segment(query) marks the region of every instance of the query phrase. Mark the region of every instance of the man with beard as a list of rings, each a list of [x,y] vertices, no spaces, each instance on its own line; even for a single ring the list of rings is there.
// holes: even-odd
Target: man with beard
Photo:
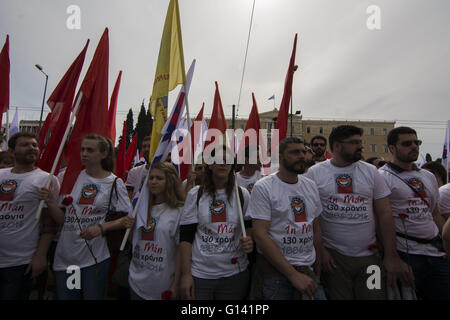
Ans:
[[[322,162],[326,160],[326,147],[327,139],[321,135],[317,135],[312,138],[310,143],[314,156],[313,160],[317,163]]]
[[[320,220],[323,240],[323,246],[317,250],[321,256],[322,266],[322,279],[328,298],[333,299],[386,299],[386,285],[384,281],[371,290],[367,284],[369,275],[367,271],[369,266],[377,266],[381,269],[382,263],[380,255],[372,249],[376,243],[376,225],[384,247],[384,267],[387,273],[388,286],[395,286],[398,279],[407,286],[412,287],[413,278],[406,265],[400,258],[395,248],[395,229],[388,198],[390,192],[383,179],[375,167],[360,160],[362,156],[362,129],[354,126],[345,125],[334,128],[329,137],[330,148],[334,158],[315,165],[308,170],[306,176],[313,180],[317,185],[323,210]],[[382,278],[384,278],[386,273],[382,272]]]
[[[446,260],[441,237],[444,222],[439,210],[439,193],[437,181],[431,172],[418,168],[414,164],[418,157],[421,141],[417,139],[416,131],[408,127],[398,127],[389,132],[387,139],[389,149],[393,156],[393,161],[379,169],[392,193],[389,197],[396,228],[397,238],[397,248],[401,258],[411,266],[414,274],[417,296],[426,299],[450,299],[450,261]]]
[[[138,166],[133,168],[128,172],[127,179],[125,184],[127,189],[130,200],[134,200],[132,199],[141,186],[147,175],[150,164],[149,161],[150,143],[151,139],[149,135],[143,138],[142,147],[142,153],[146,163],[143,165]]]
[[[303,141],[294,137],[283,139],[279,146],[280,165],[279,171],[261,179],[254,186],[252,191],[248,214],[252,219],[252,235],[257,246],[258,253],[254,270],[251,293],[251,298],[256,299],[286,300],[313,299],[326,300],[324,292],[319,282],[320,270],[315,273],[312,267],[316,261],[316,241],[321,241],[320,228],[317,218],[320,214],[322,209],[317,188],[313,181],[301,175],[305,169],[305,147]]]
[[[15,164],[13,168],[0,169],[0,300],[27,300],[29,296],[33,279],[47,269],[47,253],[53,238],[56,233],[56,226],[45,208],[42,212],[41,221],[36,220],[35,215],[40,201],[37,193],[40,188],[44,187],[50,174],[34,166],[39,156],[38,138],[33,134],[20,132],[12,136],[8,141],[8,145],[15,157]],[[53,176],[52,190],[56,196],[59,192],[59,184],[57,179]]]

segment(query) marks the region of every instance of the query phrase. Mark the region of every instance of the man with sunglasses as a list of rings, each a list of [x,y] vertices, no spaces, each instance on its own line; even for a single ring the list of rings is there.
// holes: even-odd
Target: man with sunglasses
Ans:
[[[312,166],[305,175],[316,182],[318,189],[323,210],[320,220],[323,242],[322,248],[317,248],[322,262],[322,281],[329,300],[343,299],[347,300],[356,299],[386,299],[386,289],[385,276],[389,286],[394,286],[398,279],[412,287],[413,277],[407,266],[400,258],[395,247],[395,229],[388,198],[390,191],[380,174],[374,166],[362,161],[362,154],[363,144],[362,139],[363,129],[348,125],[342,125],[333,129],[329,137],[329,143],[333,158]],[[368,267],[379,266],[383,280],[378,287],[368,288]],[[376,239],[376,226],[380,236],[384,249],[383,263],[378,253],[373,250]]]
[[[313,160],[317,163],[322,162],[326,160],[326,147],[327,139],[321,135],[317,135],[312,138],[310,143],[314,156]]]
[[[439,193],[437,181],[432,173],[426,170],[418,168],[414,163],[418,158],[421,141],[417,139],[416,131],[408,127],[399,127],[390,131],[387,138],[388,147],[393,156],[393,161],[379,169],[391,192],[389,198],[395,223],[397,236],[397,249],[402,259],[410,265],[414,274],[416,291],[419,298],[430,299],[450,299],[450,262],[444,258],[445,253],[442,247],[442,240],[441,235],[444,221],[439,211]]]

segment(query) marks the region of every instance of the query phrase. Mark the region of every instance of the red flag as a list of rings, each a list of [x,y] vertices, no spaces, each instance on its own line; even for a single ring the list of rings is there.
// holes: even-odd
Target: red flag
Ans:
[[[297,33],[295,36],[293,50],[291,55],[290,62],[285,81],[284,91],[276,124],[275,129],[279,129],[279,141],[281,141],[286,137],[288,120],[289,114],[289,103],[291,98],[292,90],[292,86],[294,70],[295,56],[296,52],[297,38]]]
[[[197,145],[197,141],[194,141],[196,136],[194,136],[194,126],[195,122],[201,122],[203,119],[204,102],[202,106],[202,107],[190,129],[191,141],[191,150],[195,155],[195,146]],[[180,180],[183,181],[187,178],[191,165],[186,163],[182,162],[179,167],[180,169]],[[200,140],[202,132],[198,133],[197,132],[197,136]],[[196,159],[194,157],[194,164]]]
[[[135,134],[127,150],[126,150],[125,170],[130,170],[131,164],[133,160],[136,155],[137,145],[137,140],[138,136],[136,132]]]
[[[122,138],[120,143],[118,152],[116,158],[115,175],[123,180],[125,180],[126,163],[126,140],[127,128],[126,121],[124,121],[123,126]]]
[[[118,91],[119,93],[121,79],[122,71],[120,71],[115,84],[114,90],[111,97],[108,113],[108,123],[107,127],[109,128],[110,132],[108,136],[113,142],[114,143],[115,142],[116,134],[116,117],[117,105]]]
[[[108,29],[106,28],[100,40],[88,70],[75,100],[76,102],[79,95],[82,94],[81,100],[77,114],[77,119],[74,125],[67,147],[65,155],[68,160],[68,165],[60,191],[61,194],[69,194],[80,172],[83,168],[80,158],[80,149],[83,138],[88,134],[99,134],[104,136],[108,136],[106,127],[108,116],[108,72],[109,50]]]
[[[2,116],[4,112],[8,111],[9,107],[10,97],[10,70],[9,47],[9,35],[7,35],[5,43],[1,52],[0,53],[0,128],[1,126]]]
[[[53,92],[47,102],[52,112],[48,114],[39,134],[41,153],[36,165],[44,171],[50,172],[57,155],[58,148],[63,142],[62,140],[70,119],[71,110],[73,99],[78,81],[82,68],[89,43],[89,39],[84,48],[66,72]],[[47,143],[48,148],[43,148],[46,135],[49,130],[51,135]]]
[[[254,129],[256,131],[257,137],[257,145],[259,145],[260,139],[259,140],[260,120],[257,105],[254,94],[252,91],[252,95],[253,105],[245,128],[245,132],[250,129]],[[248,145],[249,145],[250,140],[246,137],[244,145],[244,147]]]
[[[216,91],[215,89],[214,103],[213,110],[208,129],[216,129],[220,130],[224,135],[227,128],[226,120],[224,114],[217,81],[216,83],[215,81]],[[205,142],[205,148],[211,143],[215,140],[209,142],[210,138],[209,131]],[[224,140],[224,144],[226,143]]]

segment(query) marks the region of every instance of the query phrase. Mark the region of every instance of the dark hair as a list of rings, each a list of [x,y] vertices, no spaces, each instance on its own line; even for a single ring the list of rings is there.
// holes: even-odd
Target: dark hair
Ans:
[[[371,157],[366,160],[364,161],[373,165],[374,165],[374,161],[380,158],[377,157]]]
[[[39,145],[39,140],[37,136],[33,133],[29,132],[17,132],[13,136],[12,135],[8,141],[8,147],[13,150],[15,149],[17,141],[17,139],[23,137],[28,138],[32,138],[36,140]]]
[[[363,134],[363,129],[352,125],[342,125],[333,129],[329,136],[329,143],[330,149],[333,153],[333,146],[334,142],[338,142],[343,140],[354,135],[358,135],[362,136]]]
[[[326,146],[327,140],[324,136],[318,135],[317,135],[315,136],[311,139],[310,145],[312,145],[314,140],[318,139],[319,140],[323,140]]]
[[[380,160],[378,163],[378,168],[380,168],[386,164],[388,162],[384,160]]]
[[[215,198],[216,188],[213,181],[213,173],[211,169],[210,170],[210,165],[206,165],[205,172],[203,178],[203,183],[199,191],[200,192],[206,191],[212,198],[214,204]],[[228,176],[226,187],[226,192],[229,203],[230,202],[234,190],[235,178],[235,168],[236,164],[234,161]],[[215,150],[221,148],[221,146],[219,145],[211,151],[211,157],[215,157]],[[222,147],[226,153],[231,152],[224,144]]]
[[[115,162],[114,155],[114,151],[113,147],[112,142],[110,139],[100,135],[96,134],[89,134],[84,137],[84,139],[95,140],[98,142],[99,151],[102,152],[107,152],[107,157],[103,159],[102,158],[101,165],[103,169],[103,170],[111,172],[114,170]]]
[[[444,185],[447,184],[447,174],[446,170],[442,165],[441,163],[435,161],[431,161],[424,164],[424,165],[420,168],[425,169],[433,173],[434,174],[436,174],[441,177],[442,180]]]
[[[304,142],[302,139],[295,137],[289,137],[282,140],[279,145],[279,154],[282,155],[286,149],[288,145],[293,143],[300,144],[304,144]]]
[[[1,151],[0,154],[0,162],[1,162],[5,159],[10,158],[14,163],[15,158],[14,154],[10,153],[12,152],[5,151]]]
[[[415,134],[417,137],[417,134],[415,130],[409,127],[398,127],[393,129],[388,133],[387,140],[388,146],[396,144],[398,140],[398,136],[401,134]]]
[[[146,141],[150,141],[151,140],[151,136],[149,135],[148,135],[144,137],[142,141],[142,143]]]

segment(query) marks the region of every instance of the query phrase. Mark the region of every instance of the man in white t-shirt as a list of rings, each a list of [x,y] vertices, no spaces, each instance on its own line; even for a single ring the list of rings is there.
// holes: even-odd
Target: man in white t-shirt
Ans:
[[[445,185],[444,185],[439,188],[439,206],[441,214],[445,217],[443,218],[447,220],[450,215],[450,183],[449,183]]]
[[[362,156],[362,129],[354,126],[345,125],[334,128],[329,137],[330,149],[334,158],[317,164],[309,169],[306,176],[314,181],[317,185],[323,210],[320,220],[323,242],[323,246],[320,250],[322,261],[322,279],[328,298],[333,299],[385,299],[387,290],[385,282],[374,288],[367,286],[368,280],[372,273],[368,273],[369,267],[375,265],[381,270],[382,266],[381,256],[372,248],[376,248],[376,226],[384,248],[384,266],[387,272],[388,286],[394,286],[398,277],[404,283],[412,287],[412,274],[408,271],[408,267],[400,258],[395,248],[395,236],[394,223],[389,205],[388,197],[390,192],[381,176],[375,167],[360,160]]]
[[[314,272],[312,267],[316,261],[315,241],[320,241],[320,228],[317,218],[321,213],[322,209],[317,188],[314,182],[300,174],[305,171],[305,149],[303,141],[294,137],[283,139],[279,147],[280,162],[279,171],[261,179],[253,187],[248,213],[252,220],[252,234],[257,246],[258,254],[254,268],[251,295],[253,299],[294,300],[305,298],[326,299],[322,288],[319,283],[319,277]]]
[[[258,147],[246,146],[244,152],[245,162],[241,171],[236,174],[236,180],[238,185],[247,189],[251,193],[254,185],[262,176],[260,170],[261,166],[258,155]]]
[[[388,147],[393,156],[393,161],[388,163],[379,170],[391,191],[389,198],[395,223],[397,236],[397,249],[402,259],[410,265],[414,274],[416,291],[419,298],[436,300],[441,299],[450,300],[450,262],[445,257],[445,253],[440,235],[443,229],[444,221],[439,210],[439,196],[438,185],[434,175],[429,171],[417,168],[414,164],[418,157],[421,141],[417,139],[416,131],[408,127],[397,127],[389,132],[387,139]]]
[[[58,228],[47,212],[47,208],[43,209],[40,221],[36,220],[35,215],[40,202],[37,195],[38,190],[46,185],[49,174],[34,166],[39,154],[38,140],[35,134],[20,132],[12,136],[8,142],[9,147],[15,155],[15,166],[11,168],[0,169],[0,300],[27,300],[31,289],[32,280],[47,269],[47,251]],[[52,192],[57,195],[59,191],[59,184],[56,178],[52,179]]]
[[[135,167],[131,169],[128,173],[125,185],[127,189],[130,200],[132,200],[134,196],[139,189],[143,183],[148,173],[149,167],[150,166],[149,159],[150,143],[151,139],[150,135],[143,138],[142,146],[142,150],[143,156],[146,162],[146,164]]]

